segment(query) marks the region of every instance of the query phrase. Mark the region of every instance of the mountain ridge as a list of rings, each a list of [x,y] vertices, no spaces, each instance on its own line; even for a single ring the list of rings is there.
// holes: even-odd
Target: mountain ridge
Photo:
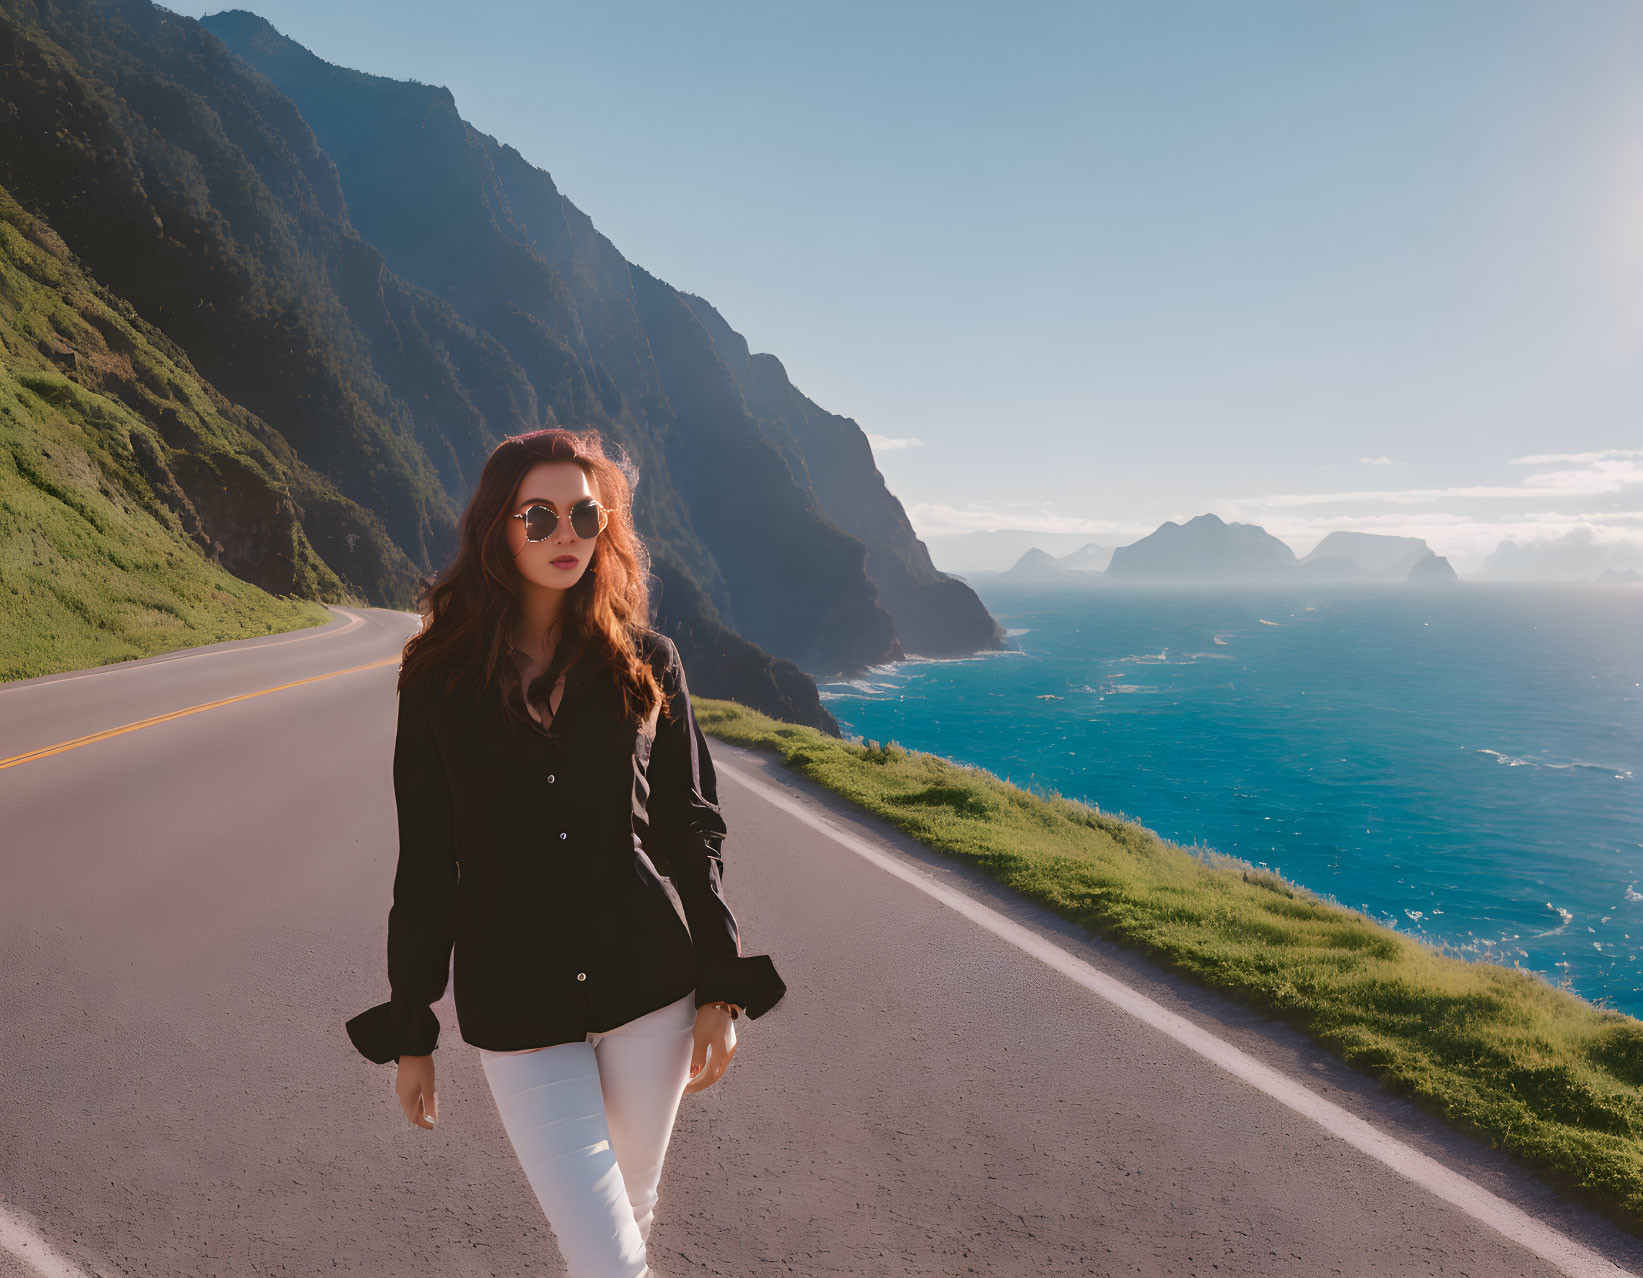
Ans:
[[[808,666],[841,672],[905,655],[904,638],[926,655],[956,655],[999,644],[1003,633],[966,585],[939,573],[874,466],[865,436],[854,423],[825,413],[792,388],[775,357],[757,356],[706,299],[674,288],[621,254],[558,189],[550,173],[529,164],[517,150],[463,122],[447,93],[333,66],[279,33],[259,16],[238,9],[202,19],[202,24],[293,98],[337,166],[355,221],[395,268],[452,303],[462,315],[496,336],[539,379],[518,332],[498,322],[498,287],[485,267],[438,252],[459,229],[462,243],[524,265],[506,274],[510,325],[551,292],[553,310],[535,317],[578,347],[582,362],[596,368],[601,407],[660,436],[667,467],[717,571],[704,572],[709,596],[739,632]],[[789,563],[775,562],[744,534],[754,520],[787,550]],[[737,477],[743,509],[724,518],[725,471]],[[426,102],[434,127],[404,107]],[[535,271],[543,282],[537,293],[522,286]],[[782,458],[784,470],[760,454],[763,446]],[[829,629],[852,635],[849,641],[828,640]],[[860,558],[840,534],[864,546]]]

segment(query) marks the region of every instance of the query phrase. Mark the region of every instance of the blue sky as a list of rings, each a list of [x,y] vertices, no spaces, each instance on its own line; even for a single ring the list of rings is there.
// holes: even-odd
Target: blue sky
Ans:
[[[1114,545],[1203,510],[1263,524],[1303,551],[1334,526],[1424,535],[1465,572],[1504,536],[1643,543],[1643,5],[1627,0],[1130,1],[1080,4],[427,3],[422,0],[263,0],[252,9],[328,61],[450,87],[464,116],[544,168],[630,260],[715,304],[756,350],[778,354],[799,389],[868,432],[881,469],[922,534],[1024,526]],[[196,16],[223,6],[171,5]]]

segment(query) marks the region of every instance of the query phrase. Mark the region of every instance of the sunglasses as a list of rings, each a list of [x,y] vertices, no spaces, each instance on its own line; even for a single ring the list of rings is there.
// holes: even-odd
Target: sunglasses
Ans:
[[[588,498],[577,502],[570,508],[569,519],[570,527],[577,537],[584,539],[594,539],[607,525],[611,509],[602,506],[596,499]],[[514,514],[509,517],[524,520],[527,542],[543,541],[552,536],[558,526],[559,514],[550,504],[536,503],[528,507],[526,511]]]

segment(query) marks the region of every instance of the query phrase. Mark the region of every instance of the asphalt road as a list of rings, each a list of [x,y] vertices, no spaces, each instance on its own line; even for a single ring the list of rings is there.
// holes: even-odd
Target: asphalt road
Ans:
[[[1562,1199],[1483,1144],[1455,1136],[1282,1028],[1174,979],[951,866],[754,753],[713,742],[728,825],[725,884],[750,953],[772,953],[790,992],[765,1018],[739,1023],[741,1047],[723,1080],[683,1102],[664,1174],[650,1260],[659,1275],[1469,1275],[1493,1278],[1643,1270],[1643,1243]],[[440,1125],[430,1132],[407,1124],[392,1093],[393,1070],[358,1058],[341,1022],[385,995],[383,946],[395,851],[391,763],[396,655],[415,618],[379,610],[341,610],[331,626],[7,686],[0,700],[0,1274],[557,1274],[564,1266],[495,1115],[476,1052],[461,1041],[449,996],[441,1002]],[[1291,1103],[1300,1095],[1371,1124],[1393,1166]],[[1459,1206],[1398,1168],[1411,1156],[1464,1175],[1479,1203]],[[1294,1082],[1257,1087],[1205,1053],[1219,1043]],[[1495,1227],[1515,1207],[1532,1223],[1533,1248]],[[1158,1028],[1172,1012],[1191,1035]]]

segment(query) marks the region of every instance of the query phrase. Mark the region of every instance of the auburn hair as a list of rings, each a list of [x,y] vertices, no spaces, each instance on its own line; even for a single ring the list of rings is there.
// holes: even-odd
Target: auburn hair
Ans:
[[[519,485],[526,473],[543,462],[573,462],[585,471],[597,500],[611,512],[582,575],[566,592],[555,649],[548,668],[533,680],[527,693],[532,701],[549,697],[561,672],[583,657],[618,688],[626,716],[642,726],[669,699],[637,643],[641,633],[650,628],[649,551],[631,523],[631,503],[638,469],[618,446],[619,458],[610,458],[597,428],[577,432],[551,427],[506,437],[490,454],[458,524],[458,546],[451,560],[419,589],[416,602],[424,625],[403,647],[398,689],[424,677],[440,678],[447,690],[463,679],[474,694],[499,686],[505,715],[528,725],[519,691],[520,673],[508,652],[508,637],[523,614],[519,603],[527,585],[515,566],[506,526]]]

